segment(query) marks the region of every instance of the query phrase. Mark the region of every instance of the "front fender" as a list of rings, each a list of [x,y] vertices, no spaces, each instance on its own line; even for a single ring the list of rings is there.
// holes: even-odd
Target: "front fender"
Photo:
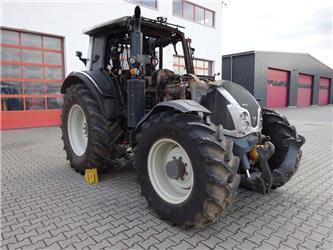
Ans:
[[[131,143],[133,147],[136,143],[135,137],[140,127],[145,121],[149,119],[150,116],[156,113],[172,110],[174,110],[178,111],[182,113],[190,113],[194,112],[201,113],[208,115],[211,115],[211,111],[206,108],[198,103],[192,100],[186,100],[181,99],[177,100],[166,101],[159,103],[152,108],[139,122],[136,127],[133,131],[131,135]]]

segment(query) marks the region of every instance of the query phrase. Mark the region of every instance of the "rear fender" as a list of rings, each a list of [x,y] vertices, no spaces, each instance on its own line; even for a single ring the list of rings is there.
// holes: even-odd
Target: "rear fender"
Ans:
[[[85,84],[90,91],[96,101],[101,109],[104,116],[109,119],[113,116],[120,115],[124,107],[124,103],[121,91],[118,83],[116,79],[112,79],[104,70],[95,70],[93,71],[85,71],[73,72],[68,75],[63,84],[61,88],[61,93],[65,94],[67,90],[70,86],[74,84],[81,83]]]
[[[173,100],[169,101],[166,101],[159,103],[152,108],[139,122],[134,130],[131,135],[131,142],[132,146],[136,146],[136,141],[135,137],[138,132],[140,127],[145,121],[149,119],[149,117],[156,113],[172,110],[178,111],[182,113],[190,113],[194,112],[205,115],[211,115],[211,111],[210,111],[206,108],[198,103],[192,100]]]

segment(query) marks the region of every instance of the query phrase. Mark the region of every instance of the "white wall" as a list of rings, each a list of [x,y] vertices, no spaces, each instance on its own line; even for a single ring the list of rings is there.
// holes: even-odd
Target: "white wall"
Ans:
[[[83,56],[85,56],[88,48],[89,37],[82,34],[82,30],[112,19],[128,15],[133,15],[135,4],[125,0],[115,0],[90,2],[82,0],[75,0],[68,3],[62,1],[56,2],[53,0],[44,0],[44,2],[3,2],[2,21],[2,26],[17,28],[65,36],[66,75],[71,71],[84,69],[83,64],[75,56],[75,51],[79,50],[83,52]],[[190,1],[214,11],[215,11],[215,26],[214,28],[195,23],[172,15],[172,0],[158,0],[158,6],[157,10],[141,6],[141,11],[143,16],[153,18],[160,16],[168,17],[168,22],[181,25],[186,27],[184,31],[187,37],[192,38],[192,45],[195,49],[195,57],[214,61],[213,66],[213,73],[221,72],[222,38],[222,6],[220,0],[204,0]],[[165,65],[172,66],[172,61],[173,49],[165,58]]]

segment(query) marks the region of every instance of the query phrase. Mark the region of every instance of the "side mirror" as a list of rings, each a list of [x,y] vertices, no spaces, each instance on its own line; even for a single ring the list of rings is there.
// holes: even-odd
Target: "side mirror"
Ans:
[[[190,48],[191,52],[192,57],[193,56],[195,51],[195,48]]]
[[[213,79],[214,81],[216,76],[220,76],[220,72],[216,73],[213,75]]]
[[[85,66],[87,62],[87,59],[86,58],[82,58],[82,52],[80,51],[76,51],[75,53],[76,57],[78,57],[80,61],[82,61],[84,64]]]
[[[82,52],[80,51],[76,51],[75,53],[76,57],[77,57],[81,58],[82,56]]]

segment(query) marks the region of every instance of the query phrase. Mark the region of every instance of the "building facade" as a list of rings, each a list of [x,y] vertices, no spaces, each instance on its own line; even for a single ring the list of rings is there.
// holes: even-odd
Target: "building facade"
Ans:
[[[289,106],[302,107],[313,105],[325,105],[333,103],[333,88],[332,84],[333,74],[333,70],[315,58],[308,54],[260,51],[251,51],[241,53],[226,55],[222,56],[222,78],[236,82],[243,86],[253,94],[262,107],[277,108],[281,108]]]
[[[50,0],[42,2],[3,2],[1,38],[1,128],[5,129],[27,127],[59,125],[62,99],[60,92],[61,83],[67,74],[73,71],[83,70],[84,66],[75,55],[75,51],[83,51],[83,58],[87,55],[89,37],[82,34],[83,30],[97,24],[123,16],[133,15],[135,6],[140,5],[142,16],[155,19],[160,16],[166,17],[168,22],[186,27],[183,31],[192,41],[192,45],[195,49],[194,56],[194,65],[197,75],[210,75],[221,71],[222,37],[222,4],[220,0],[205,1],[183,0],[124,0],[96,2],[74,1],[57,3]],[[175,55],[175,51],[171,48],[165,53],[163,66],[180,74],[184,72],[185,63],[181,54]]]

